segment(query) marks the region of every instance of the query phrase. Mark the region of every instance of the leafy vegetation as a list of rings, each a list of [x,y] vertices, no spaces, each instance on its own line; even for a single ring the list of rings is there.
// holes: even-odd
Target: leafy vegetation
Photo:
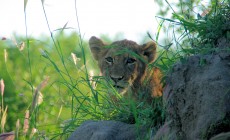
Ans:
[[[199,4],[200,1],[191,1],[191,3],[184,1],[185,2],[180,1],[176,4],[174,3],[172,4],[167,1],[165,1],[169,8],[172,12],[172,18],[166,18],[158,16],[156,18],[160,19],[158,31],[156,39],[159,43],[162,40],[158,40],[160,35],[164,32],[168,34],[165,45],[158,44],[163,49],[158,58],[159,62],[156,65],[162,69],[167,74],[171,67],[176,61],[181,60],[189,56],[197,54],[204,54],[217,52],[222,51],[229,51],[229,46],[225,46],[221,48],[216,46],[223,40],[229,41],[230,25],[229,21],[230,1],[225,1],[214,0],[210,2],[209,1],[205,4],[207,5]],[[180,7],[178,12],[172,8],[176,5]],[[169,10],[164,10],[162,14],[165,15]]]
[[[193,19],[187,20],[181,16],[177,14],[174,14],[174,17],[179,20],[181,25],[183,26],[185,30],[189,35],[191,44],[193,48],[193,49],[198,51],[194,53],[201,53],[201,49],[202,50],[206,49],[213,52],[218,43],[219,39],[224,38],[229,39],[230,21],[229,23],[230,17],[229,19],[230,15],[229,9],[230,11],[230,5],[223,2],[224,3],[220,3],[216,2],[218,3],[213,3],[212,8],[203,17],[199,14],[197,15],[197,19]]]
[[[1,68],[0,76],[4,81],[5,85],[4,96],[4,105],[8,105],[7,120],[5,127],[5,131],[11,131],[15,129],[15,124],[18,118],[22,127],[25,118],[24,114],[28,109],[30,112],[29,118],[31,131],[34,128],[44,130],[44,135],[46,135],[46,131],[51,135],[60,129],[60,125],[66,120],[71,118],[71,106],[72,101],[70,97],[72,96],[73,89],[69,90],[71,84],[74,86],[76,78],[84,77],[85,73],[82,69],[83,63],[82,54],[80,48],[76,48],[76,45],[78,38],[76,34],[72,34],[67,36],[61,33],[59,43],[68,46],[58,52],[49,40],[45,39],[41,40],[36,40],[30,37],[30,47],[19,50],[21,46],[17,46],[10,40],[6,40],[2,41],[0,54],[2,59]],[[29,65],[27,53],[28,48],[30,52],[30,62],[31,72],[29,69]],[[19,38],[17,40],[23,41],[27,39]],[[89,50],[84,56],[89,56]],[[82,90],[86,89],[87,87],[81,86]],[[76,58],[76,66],[73,58]],[[61,53],[60,58],[58,53]],[[21,126],[21,133],[23,130]],[[92,63],[91,61],[86,63]]]

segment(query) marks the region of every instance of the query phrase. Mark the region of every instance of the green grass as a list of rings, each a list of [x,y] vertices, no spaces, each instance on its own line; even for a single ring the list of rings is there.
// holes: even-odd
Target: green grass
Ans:
[[[202,13],[195,13],[194,11],[193,17],[188,17],[187,18],[186,13],[180,14],[174,12],[173,14],[173,18],[172,19],[160,18],[161,19],[165,22],[169,22],[174,25],[175,28],[172,30],[179,32],[179,37],[175,37],[178,35],[174,34],[173,34],[176,45],[184,54],[188,54],[188,55],[192,54],[197,54],[210,53],[210,51],[216,51],[215,48],[218,43],[218,39],[223,38],[225,38],[229,40],[229,19],[230,15],[229,8],[230,10],[230,5],[228,0],[218,1],[219,0],[214,0],[206,7],[210,7],[205,9],[206,14],[202,15],[200,14]],[[185,47],[185,46],[189,46],[190,47]],[[187,44],[184,42],[188,42]]]

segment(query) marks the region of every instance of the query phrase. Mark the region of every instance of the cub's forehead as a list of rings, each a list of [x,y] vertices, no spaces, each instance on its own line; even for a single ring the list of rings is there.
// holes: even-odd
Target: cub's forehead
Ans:
[[[106,45],[107,51],[107,52],[105,56],[105,57],[110,56],[129,56],[133,54],[133,53],[138,54],[139,54],[141,46],[139,46],[136,42],[129,40],[120,40],[122,41],[118,41],[114,42],[111,44],[107,46]]]
[[[140,46],[135,42],[130,40],[124,39],[126,40],[117,41],[112,43],[111,46],[117,47],[120,48],[125,48],[135,50],[139,49]]]

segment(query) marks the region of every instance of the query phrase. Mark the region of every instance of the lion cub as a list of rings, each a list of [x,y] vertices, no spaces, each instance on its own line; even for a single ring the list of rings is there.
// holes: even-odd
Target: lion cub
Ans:
[[[89,41],[89,45],[92,53],[94,57],[97,61],[102,75],[106,77],[111,82],[113,86],[120,94],[124,95],[129,94],[136,99],[143,98],[151,102],[152,97],[162,96],[162,85],[160,82],[161,74],[158,68],[148,69],[148,64],[154,62],[156,55],[156,45],[153,41],[139,46],[136,42],[128,40],[123,40],[114,42],[111,44],[106,44],[98,38],[93,36]]]

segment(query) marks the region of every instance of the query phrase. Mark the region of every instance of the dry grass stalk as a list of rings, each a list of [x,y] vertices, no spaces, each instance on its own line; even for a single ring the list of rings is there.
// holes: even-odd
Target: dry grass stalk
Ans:
[[[6,49],[4,49],[4,58],[5,64],[7,62],[8,54]]]
[[[2,110],[3,112],[1,120],[1,128],[2,132],[4,132],[4,128],[6,121],[7,116],[7,112],[8,106],[6,106],[6,108]]]
[[[24,50],[25,47],[25,43],[23,42],[18,45],[20,46],[18,46],[20,51]]]
[[[76,55],[77,54],[71,53],[71,56],[73,60],[75,65],[77,65],[77,62],[80,61],[80,57],[79,59]]]
[[[23,134],[26,135],[28,131],[29,127],[29,118],[30,114],[29,116],[29,110],[26,110],[25,115],[24,123],[23,130]]]
[[[1,79],[0,82],[0,87],[2,98],[3,98],[4,93],[4,89],[5,87],[3,79]]]
[[[39,91],[46,86],[48,82],[49,78],[50,77],[46,77],[38,86],[35,90],[32,103],[31,112],[34,112],[32,111],[36,108],[35,107],[41,103],[43,99],[42,98],[43,96],[41,92]]]
[[[20,121],[21,120],[17,119],[16,126],[16,130],[15,135],[16,133],[16,139],[18,139],[18,137],[20,126]]]
[[[89,78],[91,85],[93,89],[96,89],[96,82],[93,78],[94,76],[94,72],[95,71],[91,70],[89,72]]]
[[[32,128],[30,136],[30,139],[32,139],[32,138],[37,131],[37,129],[36,128]]]

